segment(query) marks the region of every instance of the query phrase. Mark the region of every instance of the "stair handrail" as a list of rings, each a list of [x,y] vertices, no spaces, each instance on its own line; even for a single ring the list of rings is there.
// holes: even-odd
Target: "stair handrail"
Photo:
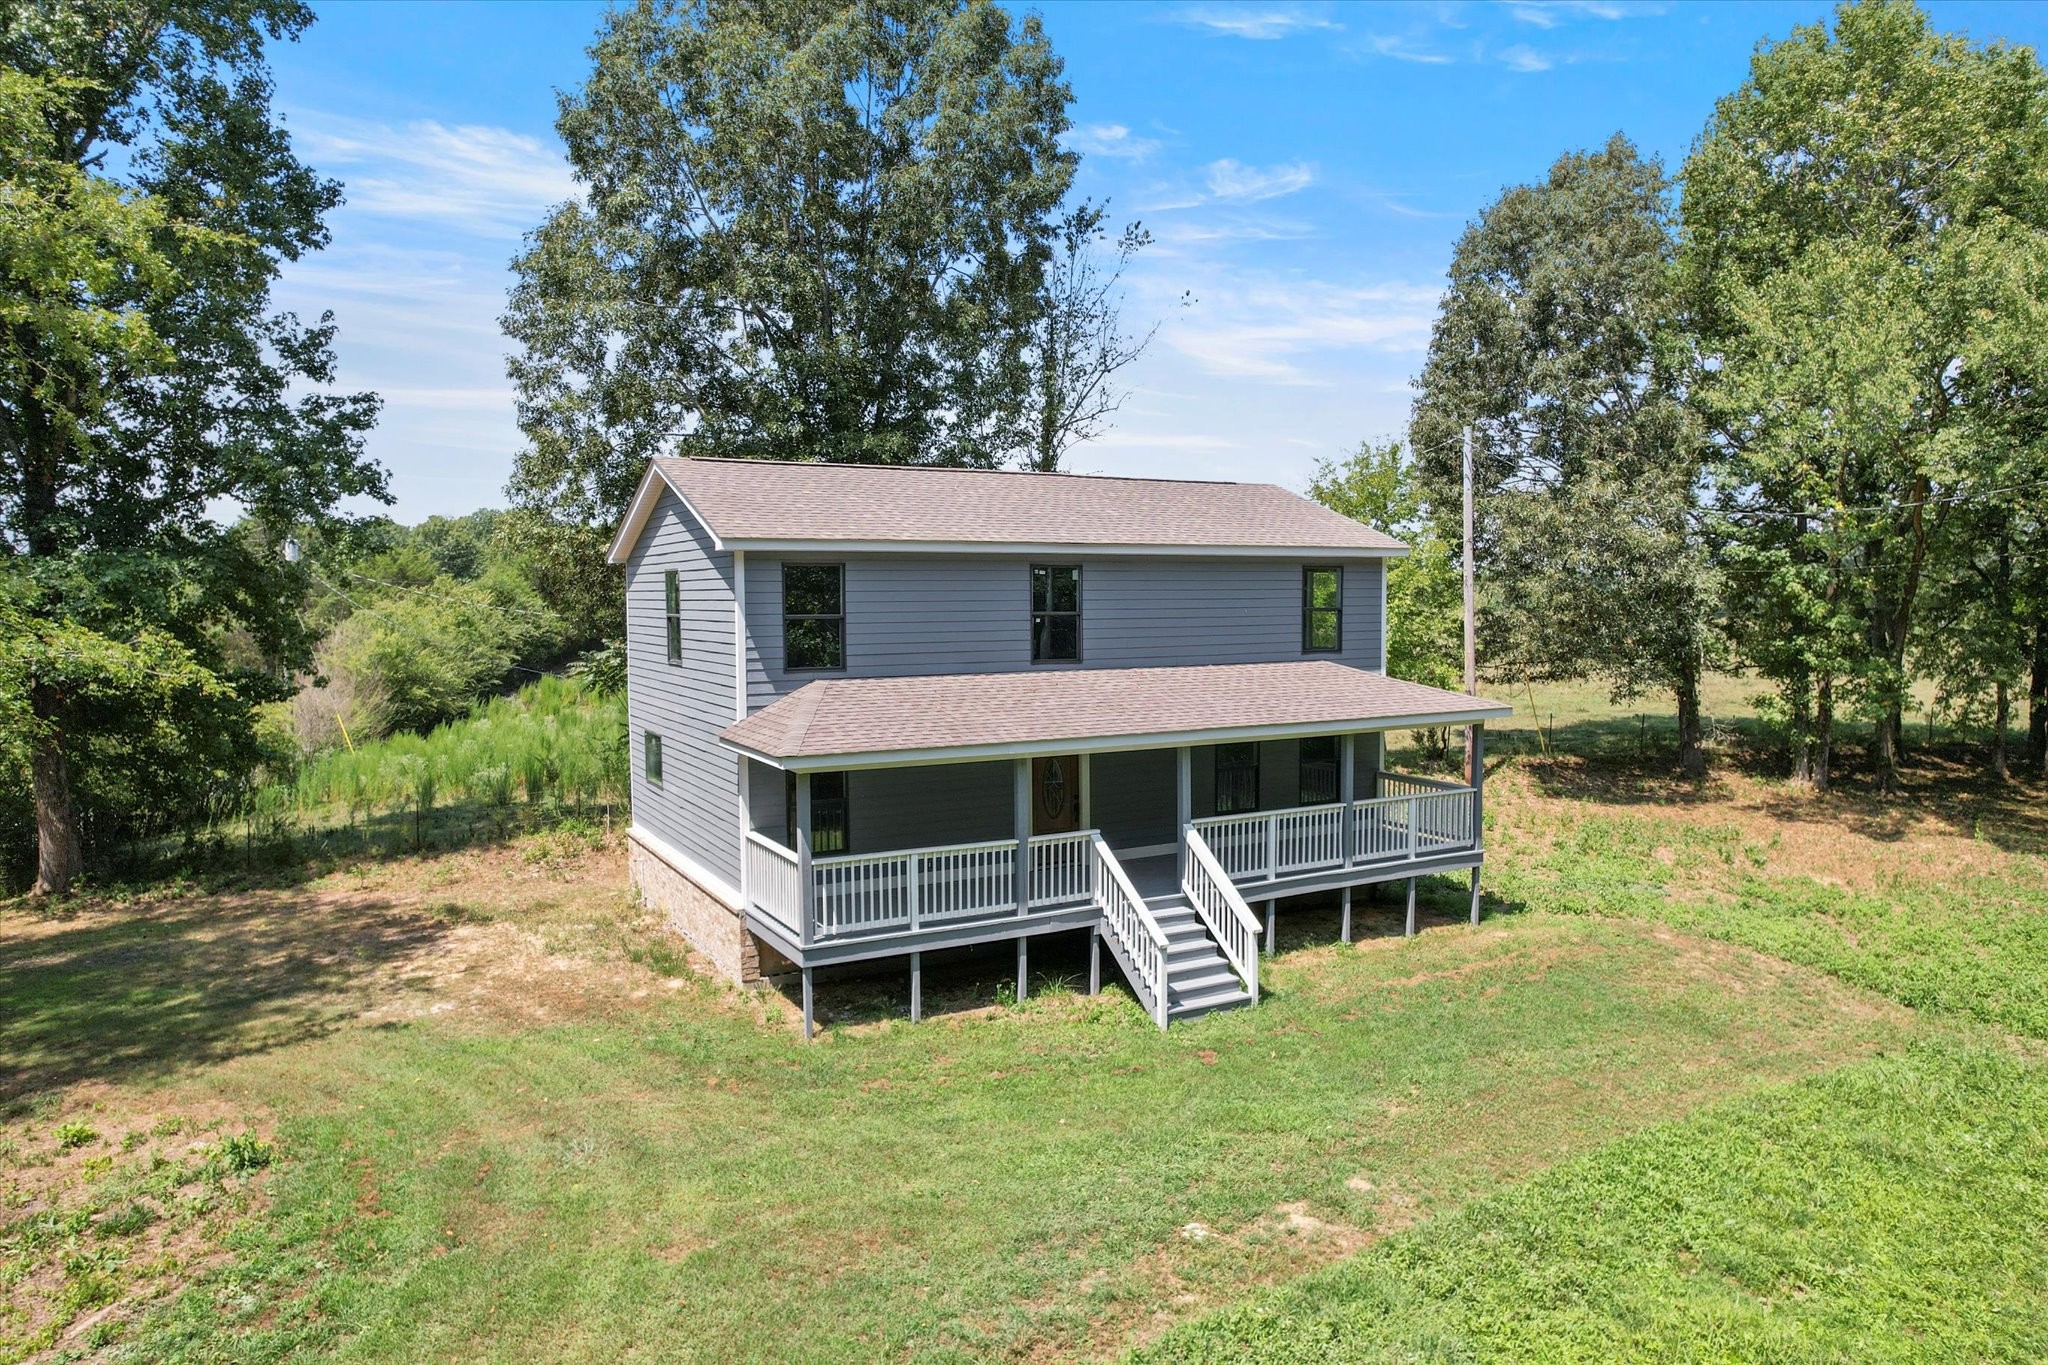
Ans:
[[[1182,892],[1247,988],[1254,1005],[1259,999],[1259,943],[1262,927],[1211,848],[1192,824],[1184,830],[1188,854]]]
[[[1100,834],[1094,833],[1091,841],[1095,850],[1097,871],[1094,899],[1101,918],[1139,978],[1139,983],[1151,998],[1147,1003],[1158,1027],[1163,1031],[1168,1025],[1167,937]]]

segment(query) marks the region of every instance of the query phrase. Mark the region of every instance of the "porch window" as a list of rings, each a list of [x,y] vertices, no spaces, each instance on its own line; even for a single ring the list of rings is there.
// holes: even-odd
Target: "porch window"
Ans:
[[[664,573],[667,658],[671,663],[680,662],[682,655],[682,633],[678,571],[670,570]]]
[[[1303,571],[1303,632],[1302,649],[1304,653],[1341,653],[1342,627],[1342,571],[1340,566],[1306,566]]]
[[[784,564],[783,569],[783,597],[785,668],[791,671],[826,671],[844,668],[843,565],[831,564]]]
[[[849,829],[846,773],[842,772],[815,772],[811,777],[812,856],[828,856],[847,853],[849,847]],[[797,843],[796,778],[795,773],[786,773],[786,847],[795,848]]]
[[[1259,754],[1257,743],[1232,743],[1215,746],[1215,815],[1225,815],[1256,811],[1260,804]]]
[[[1034,565],[1031,569],[1032,593],[1032,662],[1078,661],[1080,657],[1080,565]]]
[[[657,732],[647,731],[644,734],[644,772],[646,781],[655,786],[660,786],[663,780],[662,747],[662,738]]]
[[[1335,803],[1340,799],[1339,740],[1337,736],[1314,736],[1300,740],[1298,804],[1306,806]]]

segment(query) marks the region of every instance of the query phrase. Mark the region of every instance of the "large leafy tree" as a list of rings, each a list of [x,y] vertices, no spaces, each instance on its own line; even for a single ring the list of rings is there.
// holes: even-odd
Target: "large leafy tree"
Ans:
[[[1690,403],[1691,355],[1678,312],[1667,178],[1619,134],[1598,150],[1560,157],[1543,182],[1509,188],[1461,237],[1418,391],[1412,428],[1428,501],[1452,517],[1459,506],[1463,428],[1472,429],[1479,521],[1480,633],[1490,667],[1541,680],[1601,679],[1621,698],[1659,689],[1675,697],[1682,768],[1695,775],[1705,769],[1699,681],[1716,650],[1716,575],[1697,514],[1708,444]]]
[[[280,265],[326,243],[322,219],[341,191],[300,163],[272,111],[264,47],[302,32],[312,14],[293,0],[43,0],[0,9],[0,653],[0,702],[30,771],[38,830],[37,889],[62,893],[81,869],[80,794],[100,813],[119,812],[142,791],[155,803],[202,800],[244,775],[255,756],[252,705],[284,694],[291,671],[309,662],[310,641],[295,609],[301,586],[276,551],[284,529],[328,520],[343,497],[382,494],[382,475],[360,451],[376,399],[332,392],[331,317],[308,325],[271,307],[270,291]]]
[[[764,458],[991,464],[1017,448],[1032,389],[1031,350],[1057,214],[1077,158],[1059,146],[1071,96],[1041,25],[981,0],[644,0],[606,16],[584,87],[562,99],[558,127],[586,195],[560,207],[527,240],[504,325],[519,349],[510,363],[527,443],[512,480],[515,499],[571,524],[603,524],[620,513],[649,456],[680,446],[697,453]]]
[[[1689,300],[1709,362],[1704,392],[1727,457],[1718,472],[1739,632],[1750,658],[1778,685],[1793,735],[1795,776],[1827,786],[1836,713],[1846,704],[1872,721],[1879,783],[1895,785],[1915,630],[1930,579],[1970,577],[1992,595],[2007,591],[1996,568],[1980,576],[1978,537],[1954,534],[1958,518],[2004,498],[2043,389],[2039,341],[2048,208],[2048,82],[2032,52],[1935,33],[1921,10],[1900,0],[1840,7],[1832,26],[1808,26],[1757,52],[1745,85],[1723,100],[1684,168],[1683,257]],[[2014,670],[2007,645],[1987,637],[1985,661],[2002,674]],[[1966,558],[1942,565],[1945,548]]]

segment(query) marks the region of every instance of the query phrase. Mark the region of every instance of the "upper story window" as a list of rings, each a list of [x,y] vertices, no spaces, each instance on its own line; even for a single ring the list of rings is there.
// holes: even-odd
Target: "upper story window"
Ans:
[[[1307,653],[1336,653],[1342,650],[1342,569],[1338,566],[1306,566],[1303,571],[1302,652]]]
[[[785,564],[782,571],[785,668],[791,671],[839,670],[844,667],[844,636],[843,565],[832,564]]]
[[[664,575],[667,657],[670,662],[679,662],[682,656],[682,634],[679,577],[676,570],[668,570]]]
[[[1031,626],[1033,662],[1075,661],[1080,660],[1080,565],[1034,565],[1031,569]]]
[[[1259,809],[1260,798],[1259,750],[1256,742],[1218,744],[1214,749],[1215,765],[1215,814],[1222,815],[1245,813]]]

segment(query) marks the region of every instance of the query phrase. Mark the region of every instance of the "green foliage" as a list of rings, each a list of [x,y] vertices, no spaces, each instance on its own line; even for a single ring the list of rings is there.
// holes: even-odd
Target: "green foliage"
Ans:
[[[1709,545],[1694,518],[1709,444],[1687,396],[1692,378],[1674,287],[1667,181],[1661,168],[1618,135],[1600,150],[1560,157],[1543,183],[1508,189],[1461,237],[1418,391],[1414,422],[1422,479],[1446,533],[1459,535],[1462,427],[1472,427],[1481,597],[1479,629],[1489,669],[1507,677],[1554,681],[1601,677],[1621,700],[1655,689],[1675,695],[1681,719],[1681,762],[1690,772],[1704,769],[1697,702],[1700,676],[1713,654],[1718,588]]]
[[[527,440],[512,481],[515,500],[572,526],[608,524],[622,512],[649,456],[673,450],[770,458],[990,464],[1031,441],[1021,430],[1032,387],[1031,349],[1056,214],[1078,159],[1059,147],[1071,94],[1037,17],[1018,20],[984,0],[902,0],[857,7],[824,0],[672,5],[643,0],[605,16],[586,83],[564,98],[557,127],[587,194],[560,207],[528,238],[503,326],[519,348],[510,365]]]
[[[1387,672],[1397,677],[1449,689],[1462,688],[1462,581],[1453,546],[1445,540],[1417,482],[1415,464],[1397,441],[1378,446],[1366,441],[1347,461],[1319,464],[1308,495],[1328,508],[1402,540],[1409,548],[1408,556],[1388,561],[1387,596]]]
[[[1812,25],[1758,51],[1742,89],[1723,99],[1685,166],[1683,261],[1689,303],[1709,365],[1701,391],[1726,444],[1721,489],[1739,638],[1746,653],[1780,690],[1795,737],[1795,770],[1824,785],[1838,707],[1878,718],[1875,762],[1885,783],[1894,782],[1913,644],[1928,580],[1954,579],[1975,553],[1944,524],[1995,497],[2016,472],[2042,477],[2048,268],[2048,79],[2032,51],[1939,34],[1913,4],[1885,0],[1838,8],[1832,28]],[[1993,629],[1989,649],[2010,654],[2009,629]],[[1937,556],[1965,551],[1953,568]]]
[[[99,1134],[91,1125],[82,1121],[73,1120],[60,1125],[55,1131],[59,1149],[68,1150],[98,1141]]]
[[[217,1144],[211,1157],[226,1173],[243,1174],[269,1167],[275,1158],[275,1145],[250,1133],[231,1134]]]
[[[193,799],[177,778],[190,768],[213,769],[228,786],[248,778],[254,705],[282,695],[281,677],[309,661],[312,633],[297,612],[302,579],[274,553],[273,539],[294,526],[328,523],[342,498],[383,495],[384,477],[360,452],[376,399],[333,392],[332,318],[306,325],[271,308],[270,289],[283,262],[325,245],[324,215],[340,192],[300,163],[272,113],[264,44],[296,37],[312,16],[293,0],[182,0],[143,8],[70,2],[10,7],[0,15],[0,176],[11,189],[0,212],[0,313],[11,338],[0,361],[0,534],[7,555],[6,673],[0,707],[24,717],[29,778],[40,797],[38,884],[61,892],[80,869],[84,846],[108,833],[93,819],[93,794],[122,780],[95,773],[109,752],[184,755],[153,782],[174,803]],[[222,502],[248,509],[249,525],[224,528],[210,514]],[[100,729],[107,716],[123,716],[124,739],[108,742]],[[153,820],[166,804],[141,792],[140,818]]]
[[[569,666],[568,673],[600,696],[623,695],[627,688],[628,659],[625,641],[618,640],[607,642],[587,652]]]

